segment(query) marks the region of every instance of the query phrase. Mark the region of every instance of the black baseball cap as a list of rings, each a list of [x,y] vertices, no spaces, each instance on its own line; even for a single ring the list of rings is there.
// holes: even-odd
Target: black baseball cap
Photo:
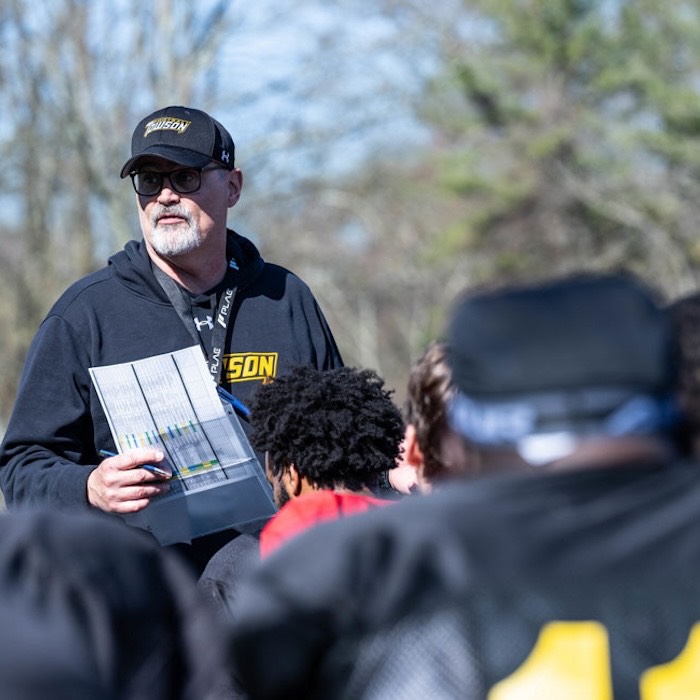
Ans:
[[[134,170],[139,160],[149,156],[161,157],[187,167],[201,168],[213,161],[230,170],[234,169],[235,144],[229,132],[216,120],[202,110],[181,106],[170,106],[158,110],[142,119],[132,134],[131,157],[121,169],[121,177],[125,178]]]
[[[677,354],[673,331],[655,291],[632,275],[583,273],[536,284],[506,287],[491,291],[465,294],[455,303],[447,331],[449,346],[448,361],[458,393],[449,417],[454,428],[475,443],[511,444],[528,435],[546,432],[628,434],[651,425],[655,433],[663,421],[661,400],[673,392]]]

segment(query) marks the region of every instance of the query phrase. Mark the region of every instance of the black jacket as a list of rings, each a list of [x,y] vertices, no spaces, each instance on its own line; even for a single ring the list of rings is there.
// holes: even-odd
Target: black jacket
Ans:
[[[0,516],[0,696],[14,700],[218,700],[230,696],[223,645],[223,630],[201,601],[190,573],[173,555],[155,544],[148,536],[102,514],[28,510]]]
[[[678,697],[678,686],[688,691],[694,681],[679,663],[662,673],[652,670],[682,656],[688,665],[698,668],[698,646],[687,642],[693,629],[700,634],[700,471],[696,463],[656,469],[616,468],[536,476],[484,478],[469,483],[448,485],[443,493],[408,498],[393,506],[320,526],[296,537],[267,559],[238,588],[234,606],[233,650],[238,676],[252,700],[279,698],[399,698],[403,700],[510,697],[568,698],[584,692],[587,697],[640,698],[639,683],[659,684],[654,692],[647,685],[640,697]],[[513,685],[507,692],[492,691],[504,681]]]
[[[92,467],[99,462],[97,449],[115,449],[110,431],[87,370],[91,367],[127,362],[191,346],[195,342],[154,275],[144,242],[130,241],[122,251],[110,258],[108,266],[76,282],[62,295],[43,322],[30,347],[13,412],[0,452],[0,483],[8,505],[34,502],[66,507],[87,508],[86,482]],[[343,363],[326,321],[307,285],[287,269],[264,262],[253,243],[229,230],[228,253],[236,259],[239,270],[223,364],[222,385],[244,402],[263,378],[255,370],[257,357],[266,358],[265,371],[274,368],[274,377],[285,373],[290,367],[305,363],[323,370],[339,366]]]

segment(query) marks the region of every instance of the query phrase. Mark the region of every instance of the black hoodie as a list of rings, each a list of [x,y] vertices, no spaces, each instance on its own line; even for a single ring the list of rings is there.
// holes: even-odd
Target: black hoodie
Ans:
[[[0,695],[7,700],[209,700],[231,697],[226,676],[225,631],[199,597],[190,571],[170,553],[157,546],[147,535],[96,513],[66,513],[32,509],[0,516]]]
[[[108,266],[74,283],[58,300],[38,330],[28,354],[12,416],[0,451],[0,482],[7,504],[42,503],[60,507],[88,507],[86,484],[90,471],[99,461],[97,449],[115,449],[110,430],[89,375],[88,368],[128,362],[194,345],[193,335],[180,318],[154,274],[144,242],[130,241],[123,250],[110,258]],[[264,262],[253,243],[229,230],[227,250],[239,266],[220,383],[244,403],[263,378],[255,369],[259,358],[264,358],[265,371],[279,377],[295,365],[306,364],[323,370],[343,365],[341,358],[323,314],[306,284],[286,269]]]

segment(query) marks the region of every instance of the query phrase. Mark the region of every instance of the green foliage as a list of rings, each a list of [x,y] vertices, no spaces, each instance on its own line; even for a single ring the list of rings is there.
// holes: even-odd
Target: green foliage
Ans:
[[[699,275],[695,224],[700,218],[700,200],[694,183],[700,171],[700,4],[695,2],[639,0],[480,0],[463,3],[463,17],[453,23],[464,30],[458,42],[452,32],[440,81],[443,96],[453,90],[448,120],[431,120],[445,147],[440,182],[462,198],[465,213],[436,236],[436,248],[449,256],[459,250],[479,261],[476,277],[493,276],[506,279],[587,266],[617,266],[628,262],[672,294],[696,285]]]

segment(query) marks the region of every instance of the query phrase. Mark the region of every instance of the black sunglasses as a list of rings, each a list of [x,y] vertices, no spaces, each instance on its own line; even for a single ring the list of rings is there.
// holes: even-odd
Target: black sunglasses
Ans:
[[[225,169],[223,166],[208,166],[204,168],[182,168],[166,172],[154,171],[144,171],[130,173],[134,189],[140,196],[154,196],[160,193],[163,187],[166,176],[171,189],[180,194],[190,194],[199,190],[202,182],[202,172]]]

